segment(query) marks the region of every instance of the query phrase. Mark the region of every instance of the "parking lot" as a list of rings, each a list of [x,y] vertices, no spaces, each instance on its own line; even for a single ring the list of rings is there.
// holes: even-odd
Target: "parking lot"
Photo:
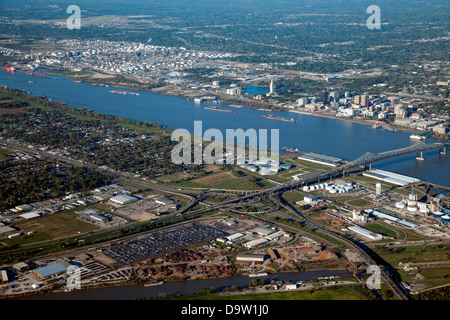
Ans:
[[[111,257],[116,260],[125,264],[129,264],[172,252],[184,248],[192,246],[214,239],[228,235],[228,233],[204,224],[196,222],[175,226],[165,230],[164,232],[154,232],[144,239],[137,240],[124,244],[119,245],[103,251],[104,254]]]
[[[127,219],[114,215],[94,209],[86,209],[81,211],[77,211],[78,216],[77,218],[81,220],[98,226],[102,228],[108,228],[122,226],[132,222],[131,220]],[[93,215],[101,215],[105,220],[100,220],[93,218]]]

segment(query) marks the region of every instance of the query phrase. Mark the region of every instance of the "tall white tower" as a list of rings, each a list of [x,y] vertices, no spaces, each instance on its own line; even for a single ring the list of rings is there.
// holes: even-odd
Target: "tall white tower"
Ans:
[[[382,188],[381,183],[377,183],[376,186],[376,195],[381,195],[382,191]]]
[[[274,94],[275,92],[274,88],[274,84],[273,80],[271,80],[270,87],[270,94]]]

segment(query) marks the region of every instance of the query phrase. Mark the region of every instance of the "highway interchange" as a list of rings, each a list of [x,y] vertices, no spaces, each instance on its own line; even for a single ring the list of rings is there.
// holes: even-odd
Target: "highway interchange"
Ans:
[[[146,224],[148,225],[152,224],[152,229],[174,223],[181,217],[185,220],[188,218],[193,218],[209,212],[224,209],[236,203],[246,201],[255,197],[267,196],[280,207],[283,207],[290,212],[306,223],[307,226],[313,229],[320,229],[320,232],[338,240],[354,250],[368,266],[378,265],[369,253],[370,249],[346,234],[342,234],[318,224],[318,223],[301,213],[293,207],[282,198],[282,194],[287,191],[293,190],[308,184],[322,181],[341,176],[347,170],[358,167],[368,165],[373,162],[405,154],[427,150],[442,149],[448,146],[448,144],[437,143],[433,144],[418,143],[412,146],[396,150],[375,154],[367,153],[354,161],[347,163],[340,168],[327,172],[317,172],[304,175],[299,181],[295,181],[262,190],[213,205],[209,205],[203,208],[191,210],[203,200],[204,192],[196,196],[189,195],[178,190],[161,186],[141,179],[134,178],[129,175],[125,174],[112,173],[119,179],[140,187],[187,198],[189,201],[182,211],[175,215],[171,215]],[[97,170],[106,171],[95,166],[84,163],[50,152],[42,151],[15,143],[14,144],[3,142],[3,146],[14,150],[21,151],[37,155],[40,154],[63,161],[74,164],[87,166]],[[393,281],[384,268],[380,268],[380,275],[382,280],[396,297],[401,300],[407,300],[408,296],[400,285]],[[122,231],[117,229],[108,231],[98,234],[86,235],[82,237],[82,241],[91,242],[106,236],[119,236]],[[54,244],[43,245],[38,249],[41,251]],[[27,250],[25,246],[22,250]]]

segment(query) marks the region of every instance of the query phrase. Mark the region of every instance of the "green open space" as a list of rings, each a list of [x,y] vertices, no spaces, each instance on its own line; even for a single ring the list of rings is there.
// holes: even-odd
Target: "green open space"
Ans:
[[[0,161],[5,161],[9,159],[10,159],[11,156],[10,152],[4,149],[0,148]]]
[[[356,199],[347,201],[346,204],[347,204],[351,206],[364,207],[373,205],[373,202],[365,199],[363,199],[359,198],[361,199]]]
[[[198,188],[218,189],[235,190],[258,190],[267,187],[267,183],[263,183],[263,179],[256,181],[259,179],[245,175],[239,176],[233,172],[221,172],[223,173],[218,173],[192,180],[179,182],[173,185],[177,187]],[[258,182],[262,185],[258,185],[257,182]]]
[[[418,271],[426,278],[424,282],[432,287],[437,286],[448,284],[450,283],[450,267],[446,267],[426,268],[422,268]]]
[[[293,202],[301,201],[304,199],[304,195],[298,192],[294,191],[290,191],[283,193],[283,198],[288,201]]]
[[[398,238],[396,232],[393,230],[387,227],[377,223],[368,223],[364,225],[364,228],[368,229],[374,232],[382,234],[387,236],[392,237],[396,239]]]
[[[263,293],[248,293],[244,294],[222,295],[218,293],[203,293],[195,295],[191,295],[172,298],[172,299],[183,300],[367,300],[370,298],[365,294],[365,290],[356,285],[350,285],[343,287],[336,287],[322,288],[314,290],[305,290]]]
[[[302,166],[306,168],[314,169],[318,169],[328,171],[332,171],[333,169],[328,166],[318,164],[310,162],[297,159],[291,161],[297,165]]]
[[[410,245],[398,247],[390,247],[386,248],[378,247],[374,248],[374,251],[383,258],[383,259],[394,267],[399,265],[399,262],[405,263],[412,262],[410,263],[419,262],[429,262],[446,261],[450,259],[450,253],[448,252],[449,244],[443,245],[430,245],[426,246],[422,245]]]
[[[73,236],[82,233],[98,230],[99,227],[78,219],[70,214],[62,213],[55,214],[34,219],[23,221],[23,220],[12,224],[13,226],[22,229],[25,233],[34,232],[33,237],[21,237],[10,239],[5,239],[3,242],[9,245],[14,245],[60,238]]]
[[[78,71],[72,71],[54,70],[46,70],[45,73],[50,74],[61,76],[81,76],[91,74],[94,72],[86,70]]]

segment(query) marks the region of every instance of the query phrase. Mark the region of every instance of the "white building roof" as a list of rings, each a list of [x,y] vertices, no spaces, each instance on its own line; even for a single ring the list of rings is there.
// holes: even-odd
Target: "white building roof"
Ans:
[[[352,231],[357,233],[374,240],[378,240],[382,239],[382,235],[363,228],[358,226],[351,226],[347,228]]]
[[[110,200],[114,202],[121,203],[121,204],[133,202],[138,200],[137,198],[132,196],[126,195],[117,195],[119,196],[112,197]]]
[[[21,217],[27,220],[30,219],[40,217],[40,214],[35,212],[32,212],[28,213],[20,215],[20,217]]]

